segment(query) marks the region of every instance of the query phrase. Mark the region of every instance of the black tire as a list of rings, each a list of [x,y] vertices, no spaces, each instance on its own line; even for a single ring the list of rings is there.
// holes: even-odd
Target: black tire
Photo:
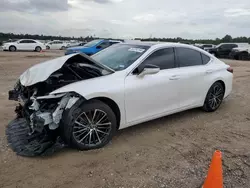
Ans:
[[[49,50],[50,48],[50,46],[46,46],[46,49]]]
[[[80,150],[86,150],[97,149],[102,147],[109,143],[115,133],[117,129],[117,124],[116,117],[112,109],[106,104],[101,101],[97,100],[93,100],[87,101],[80,100],[69,109],[64,112],[63,117],[60,124],[60,134],[63,140],[69,145]],[[104,115],[103,121],[99,121],[102,125],[100,126],[96,119],[94,114],[98,114],[96,112],[105,114]],[[91,126],[87,121],[88,118],[91,119]],[[82,123],[81,125],[75,123],[76,121]],[[85,119],[85,113],[89,117]],[[101,123],[106,121],[107,123]],[[109,124],[105,126],[104,124]],[[106,129],[102,128],[106,127]],[[88,141],[85,140],[88,139]],[[92,119],[91,117],[92,114]]]
[[[67,47],[63,46],[62,45],[61,50],[65,50],[66,48]]]
[[[250,57],[248,57],[248,53],[243,53],[245,52],[239,54],[239,58],[237,59],[242,60],[246,60]]]
[[[36,52],[41,52],[42,50],[43,49],[39,46],[38,45],[35,49]]]
[[[203,107],[203,111],[204,110],[208,112],[213,112],[217,110],[220,106],[223,100],[225,92],[225,90],[221,82],[215,82],[210,88],[208,91]]]
[[[12,46],[9,47],[9,51],[13,52],[16,51],[16,47],[12,45]]]

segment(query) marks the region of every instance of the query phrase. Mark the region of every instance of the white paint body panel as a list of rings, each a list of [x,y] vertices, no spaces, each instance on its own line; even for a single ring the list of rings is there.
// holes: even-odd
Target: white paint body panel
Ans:
[[[24,39],[20,40],[17,40],[19,41],[6,43],[3,45],[3,49],[5,50],[9,50],[10,45],[11,46],[15,46],[17,50],[22,51],[22,50],[27,51],[34,51],[36,47],[39,47],[37,46],[41,47],[42,50],[45,50],[46,48],[44,44],[36,40],[32,40],[33,41],[35,41],[35,43],[20,43],[21,41],[26,40],[30,40],[32,39]]]
[[[119,107],[121,116],[120,125],[120,129],[170,114],[197,107],[203,106],[206,95],[209,89],[213,83],[219,80],[223,81],[225,84],[225,98],[229,95],[232,89],[232,83],[233,75],[227,71],[228,66],[210,54],[198,48],[188,45],[172,43],[163,43],[161,44],[155,44],[128,68],[122,71],[118,71],[112,74],[96,78],[81,81],[70,84],[51,92],[50,95],[68,92],[76,92],[88,100],[99,97],[105,97],[114,101]],[[207,65],[203,65],[162,70],[156,74],[146,75],[143,77],[139,77],[131,73],[141,62],[153,52],[158,49],[169,47],[179,47],[177,46],[194,49],[203,53],[210,57],[211,61]],[[65,56],[57,60],[57,65],[50,65],[50,61],[46,62],[42,65],[38,65],[34,67],[36,74],[29,75],[29,72],[25,73],[21,76],[21,84],[30,85],[36,81],[42,81],[47,79],[49,74],[60,68],[66,60],[68,56]],[[45,69],[46,69],[46,73],[44,74]]]
[[[61,47],[65,47],[66,48],[68,44],[64,42],[60,41],[52,41],[50,42],[49,42],[45,45],[48,46],[50,47],[48,48],[55,50],[59,50],[63,48]],[[56,43],[59,42],[61,43]]]

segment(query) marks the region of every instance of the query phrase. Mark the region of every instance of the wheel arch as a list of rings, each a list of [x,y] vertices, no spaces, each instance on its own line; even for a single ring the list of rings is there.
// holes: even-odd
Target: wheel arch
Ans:
[[[225,96],[226,86],[225,82],[221,79],[218,79],[213,82],[212,83],[208,88],[205,95],[203,102],[204,105],[205,100],[209,90],[214,83],[218,82],[222,84],[224,90],[224,94]]]
[[[11,44],[9,47],[9,52],[10,50],[10,48],[13,47],[17,50],[17,47],[15,45]]]
[[[38,48],[39,47],[42,51],[42,47],[39,45],[38,44],[35,48],[35,51],[37,47]]]
[[[223,87],[225,93],[226,89],[226,86],[223,80],[219,79],[220,80],[215,81],[213,84],[217,82],[221,83]],[[212,86],[211,84],[210,88]]]
[[[121,112],[119,107],[115,101],[107,97],[95,97],[88,100],[98,100],[106,104],[111,108],[115,115],[117,119],[116,122],[117,120],[117,128],[118,130],[120,126],[121,116]]]

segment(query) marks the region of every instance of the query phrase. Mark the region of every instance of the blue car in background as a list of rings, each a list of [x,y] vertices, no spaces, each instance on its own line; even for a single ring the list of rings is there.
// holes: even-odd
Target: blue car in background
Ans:
[[[65,55],[67,55],[75,53],[83,53],[90,56],[112,45],[117,43],[121,43],[121,41],[112,40],[102,39],[97,39],[89,42],[82,46],[72,47],[67,49],[65,53]]]

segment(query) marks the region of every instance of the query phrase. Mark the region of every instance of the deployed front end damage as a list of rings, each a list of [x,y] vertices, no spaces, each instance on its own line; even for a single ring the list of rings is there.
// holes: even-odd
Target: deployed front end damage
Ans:
[[[90,79],[106,75],[112,73],[112,71],[82,54],[78,54],[74,55],[66,56],[40,64],[33,66],[21,75],[14,89],[14,90],[9,91],[9,99],[11,100],[20,101],[15,111],[17,115],[16,119],[10,122],[6,129],[7,139],[11,148],[19,155],[28,156],[45,155],[54,152],[54,150],[64,146],[63,142],[60,139],[60,124],[64,111],[71,108],[78,100],[84,100],[84,98],[73,91],[71,92],[55,94],[51,94],[51,92],[68,84],[88,79]]]

